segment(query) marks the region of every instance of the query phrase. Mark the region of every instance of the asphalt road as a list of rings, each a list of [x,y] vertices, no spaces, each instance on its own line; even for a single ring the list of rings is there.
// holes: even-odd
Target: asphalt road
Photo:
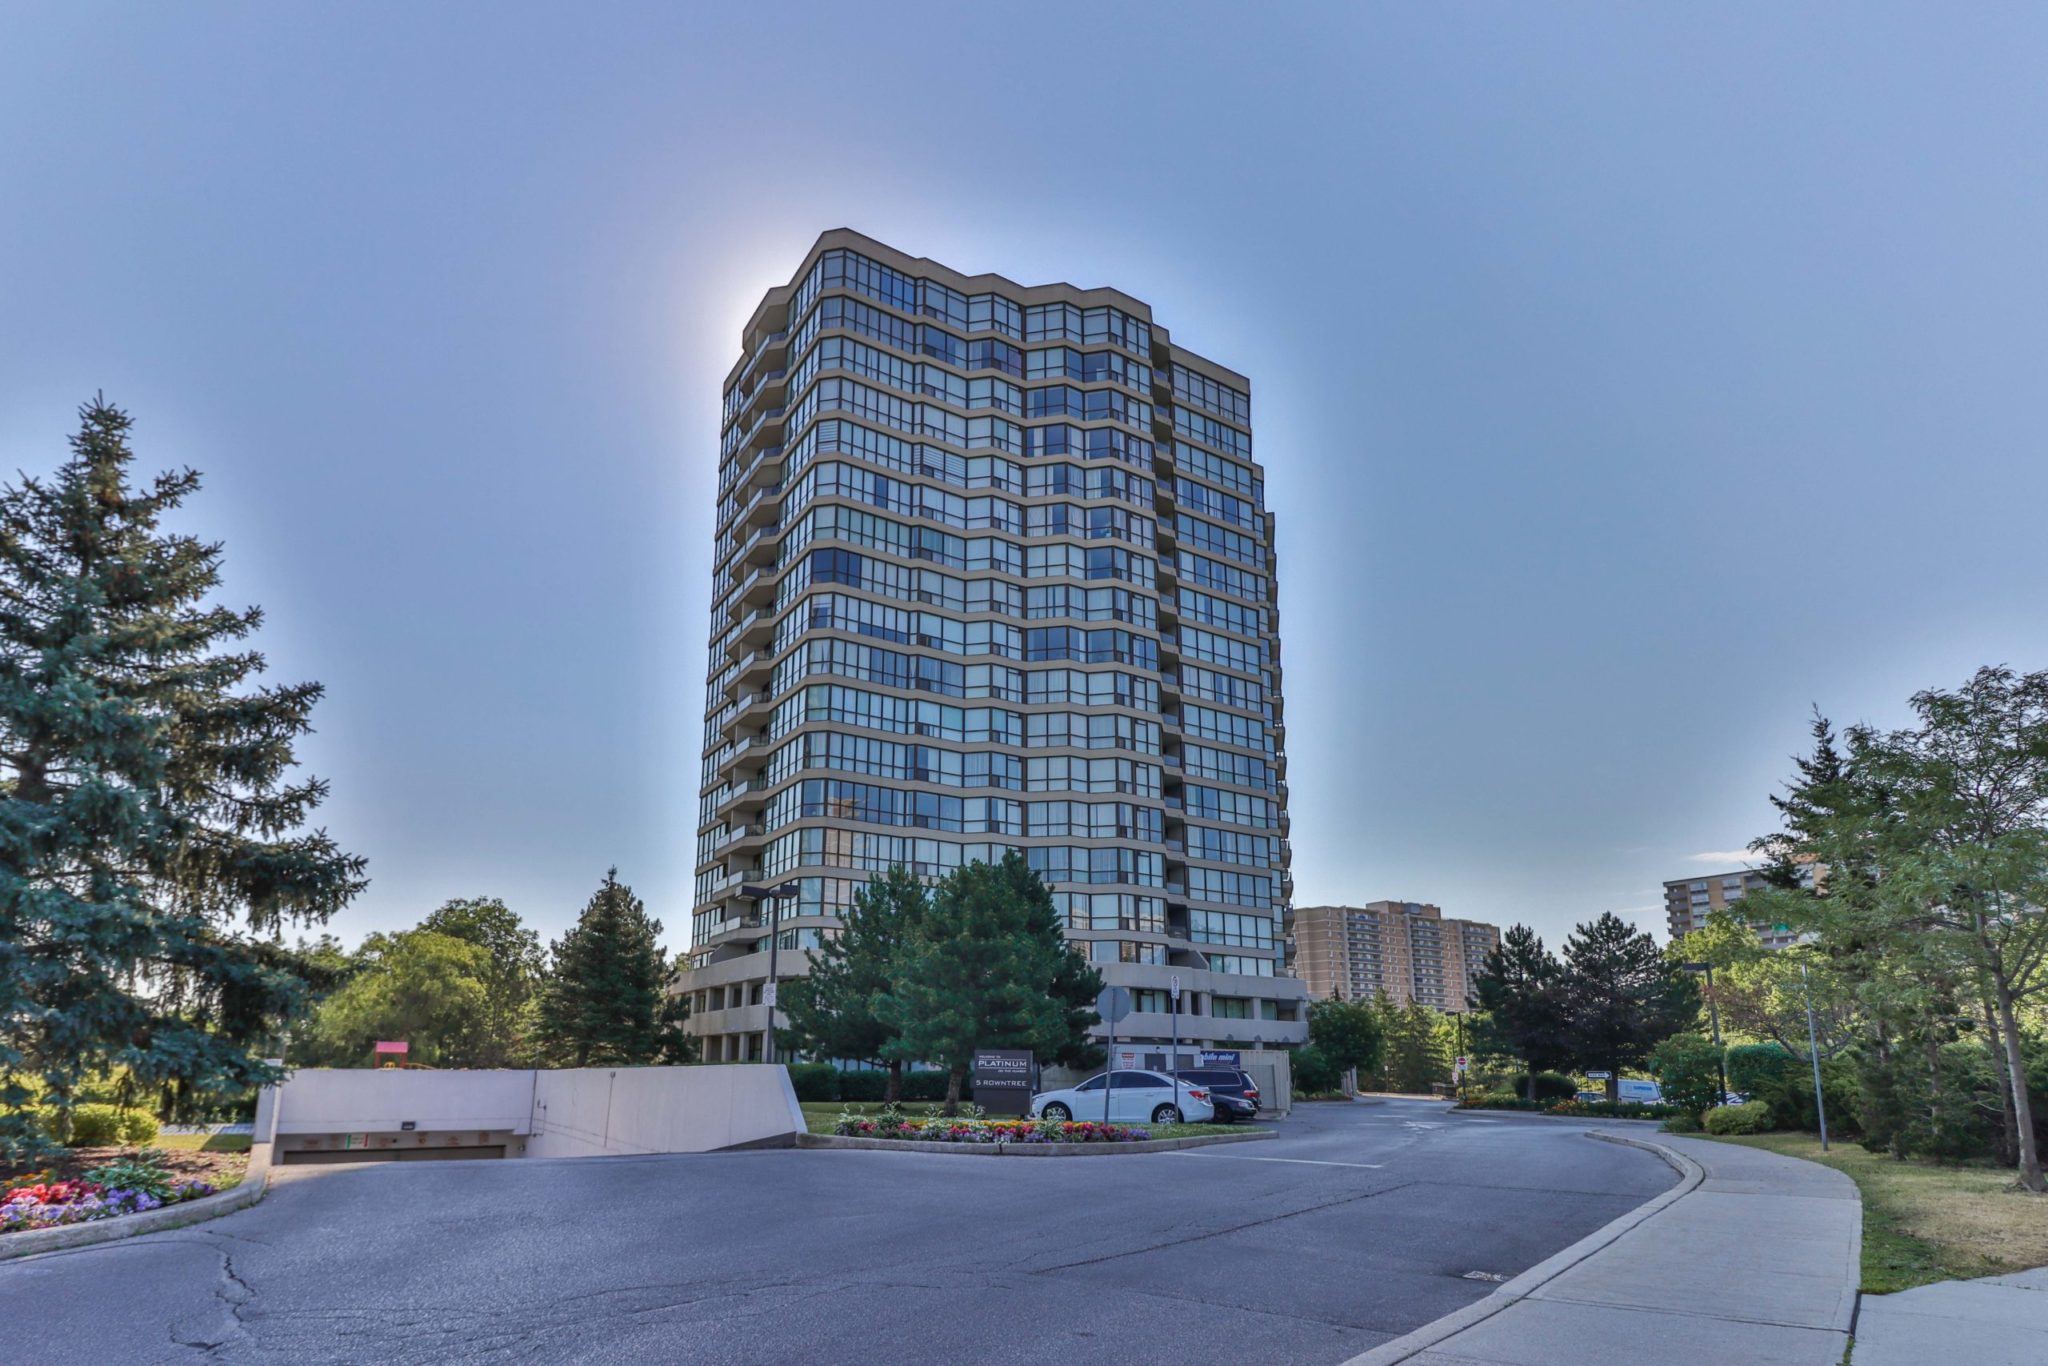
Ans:
[[[792,1150],[638,1158],[433,1163],[286,1169],[260,1206],[192,1228],[0,1266],[0,1358],[15,1366],[167,1362],[457,1362],[926,1363],[1204,1360],[1335,1363],[1483,1296],[1492,1286],[1466,1273],[1512,1276],[1671,1185],[1676,1177],[1651,1153],[1594,1141],[1561,1121],[1455,1114],[1439,1103],[1387,1101],[1301,1107],[1275,1140],[1156,1155],[1051,1160]]]

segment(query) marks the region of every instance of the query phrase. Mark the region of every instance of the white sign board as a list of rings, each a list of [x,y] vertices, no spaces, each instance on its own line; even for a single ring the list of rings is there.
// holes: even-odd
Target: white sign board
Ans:
[[[1179,976],[1175,974],[1170,977],[1169,994],[1176,1003],[1181,996],[1181,986]]]
[[[777,1005],[777,994],[778,984],[770,982],[766,985],[763,992],[763,1004],[773,1010]]]
[[[1588,1071],[1586,1074],[1590,1080],[1602,1081],[1611,1079],[1613,1075],[1610,1071]]]

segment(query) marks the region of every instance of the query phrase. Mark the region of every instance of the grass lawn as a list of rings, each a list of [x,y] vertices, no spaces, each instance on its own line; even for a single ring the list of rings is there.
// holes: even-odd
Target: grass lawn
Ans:
[[[831,1133],[838,1117],[843,1110],[859,1114],[873,1114],[884,1108],[880,1102],[800,1102],[811,1133]],[[1147,1124],[1143,1126],[1156,1138],[1175,1138],[1234,1132],[1265,1132],[1248,1126],[1207,1124],[1153,1125]],[[938,1108],[938,1102],[908,1102],[902,1107],[907,1116],[922,1117],[928,1112]]]
[[[1889,1293],[1933,1282],[1995,1275],[2048,1264],[2048,1198],[2018,1192],[2012,1171],[1989,1165],[1943,1165],[1921,1160],[1899,1161],[1835,1139],[1824,1156],[1816,1134],[1773,1133],[1717,1139],[1814,1161],[1842,1171],[1856,1182],[1863,1200],[1862,1290],[1867,1293]]]
[[[245,1153],[251,1150],[252,1137],[247,1134],[183,1134],[179,1135],[161,1135],[146,1146],[179,1152],[214,1152]]]

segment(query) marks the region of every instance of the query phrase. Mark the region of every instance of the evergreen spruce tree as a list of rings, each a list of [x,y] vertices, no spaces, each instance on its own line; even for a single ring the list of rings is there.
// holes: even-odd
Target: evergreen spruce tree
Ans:
[[[1478,1050],[1503,1054],[1519,1059],[1527,1069],[1527,1099],[1535,1100],[1535,1073],[1565,1066],[1571,1059],[1570,1023],[1563,967],[1530,927],[1518,924],[1508,929],[1501,944],[1490,950],[1476,979],[1473,1002],[1484,1015],[1476,1022]]]
[[[875,1013],[873,1000],[893,987],[905,948],[926,910],[926,886],[901,865],[892,865],[885,874],[877,875],[858,891],[836,934],[823,940],[806,974],[780,984],[780,1009],[788,1024],[777,1036],[784,1049],[819,1060],[886,1061],[888,1069],[886,1100],[900,1100],[903,1059],[886,1057],[886,1050],[897,1034],[895,1027]]]
[[[237,645],[258,631],[263,614],[208,602],[221,580],[221,545],[162,530],[161,521],[200,487],[192,469],[130,485],[129,416],[98,398],[83,408],[69,459],[48,482],[30,477],[0,490],[0,1080],[0,1156],[19,1160],[45,1144],[27,1108],[32,1080],[63,1117],[87,1077],[125,1068],[136,1082],[198,1104],[274,1079],[261,1056],[307,1002],[306,971],[277,938],[285,924],[323,924],[364,886],[364,862],[303,825],[328,792],[322,780],[292,777],[295,741],[309,730],[319,684],[259,685],[264,656]]]
[[[874,998],[873,1011],[897,1033],[884,1052],[893,1059],[935,1061],[948,1069],[947,1113],[956,1112],[962,1084],[976,1048],[1031,1048],[1043,1060],[1056,1059],[1086,1047],[1086,1029],[1098,1019],[1091,1005],[1103,982],[1067,941],[1049,890],[1020,854],[1012,850],[996,865],[977,861],[956,870],[933,889],[928,909],[912,936],[890,989]]]
[[[553,1063],[571,1067],[637,1065],[692,1061],[694,1042],[682,1034],[683,1000],[666,992],[671,970],[657,940],[663,929],[626,884],[619,883],[613,867],[570,931],[551,945],[551,969],[540,995],[538,1011],[538,1046]]]
[[[1566,945],[1564,957],[1572,1058],[1583,1069],[1608,1070],[1608,1098],[1615,1098],[1619,1073],[1626,1068],[1642,1066],[1659,1042],[1696,1024],[1700,1006],[1698,990],[1689,974],[1667,960],[1648,932],[1638,931],[1610,912],[1576,928]]]

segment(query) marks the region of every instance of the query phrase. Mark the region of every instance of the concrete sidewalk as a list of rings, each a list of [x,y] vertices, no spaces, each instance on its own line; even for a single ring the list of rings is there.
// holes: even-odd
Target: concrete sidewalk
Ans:
[[[1354,1359],[1350,1366],[1625,1366],[1649,1363],[1740,1362],[1750,1366],[1839,1366],[1848,1342],[1860,1275],[1861,1203],[1852,1181],[1831,1169],[1756,1149],[1636,1131],[1602,1131],[1601,1138],[1659,1149],[1682,1172],[1679,1187],[1511,1281],[1485,1300]]]
[[[1920,1366],[1947,1361],[1962,1366],[2037,1366],[2048,1361],[2048,1267],[2030,1271],[1976,1280],[1943,1282],[1888,1295],[1866,1297],[1862,1304],[1853,1359],[1855,1366]]]

